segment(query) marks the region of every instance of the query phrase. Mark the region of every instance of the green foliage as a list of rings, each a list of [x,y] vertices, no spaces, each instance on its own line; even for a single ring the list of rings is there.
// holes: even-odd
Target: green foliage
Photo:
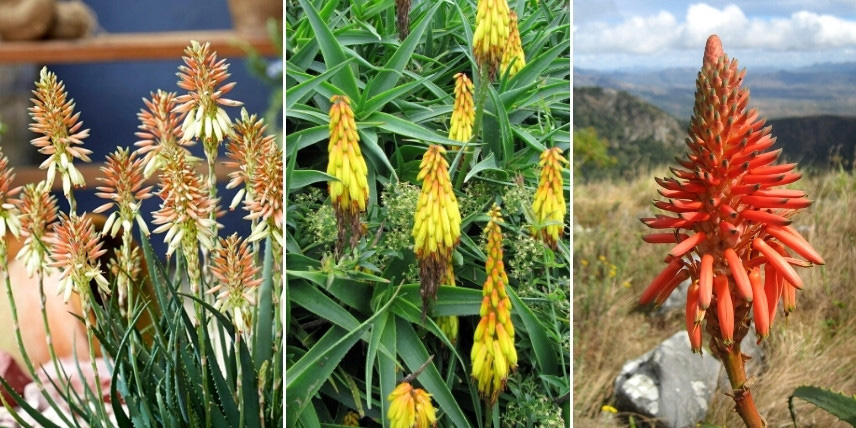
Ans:
[[[286,181],[291,183],[287,192],[286,241],[287,290],[286,313],[286,418],[290,427],[341,423],[348,410],[388,427],[386,398],[399,381],[434,355],[434,359],[414,382],[431,393],[441,426],[486,426],[504,420],[506,407],[537,388],[543,410],[560,415],[570,405],[568,299],[570,255],[565,241],[554,251],[529,238],[532,196],[537,185],[537,161],[542,150],[555,146],[570,150],[569,38],[571,28],[565,2],[510,1],[510,7],[518,12],[527,66],[513,77],[501,76],[492,84],[480,80],[470,51],[476,2],[412,2],[410,36],[399,42],[392,0],[357,2],[301,0],[286,12]],[[531,255],[526,274],[510,278],[519,367],[508,382],[530,379],[527,389],[508,389],[493,410],[486,409],[470,376],[470,350],[485,278],[482,230],[487,221],[486,211],[493,202],[501,203],[507,263],[523,242],[518,259]],[[416,179],[421,159],[429,144],[446,144],[452,179],[462,215],[462,239],[453,256],[457,287],[441,287],[430,316],[460,316],[460,334],[456,344],[450,341],[431,318],[421,321],[418,266],[412,247],[413,216],[421,183]],[[351,97],[362,151],[369,168],[370,201],[363,217],[367,233],[354,249],[338,256],[332,254],[336,232],[323,182],[290,182],[305,171],[326,172],[329,98],[336,93]],[[465,145],[446,139],[454,97],[454,75],[461,71],[472,78],[477,91],[475,137]]]
[[[796,419],[796,415],[793,403],[794,398],[800,398],[826,411],[852,426],[856,426],[856,395],[849,396],[842,393],[835,392],[814,386],[799,386],[794,392],[788,400],[788,405],[794,425],[797,426]]]
[[[617,158],[614,156],[610,156],[607,152],[609,144],[606,140],[598,137],[597,132],[593,127],[587,127],[573,132],[573,148],[574,168],[575,174],[586,166],[588,169],[609,167],[617,164]]]

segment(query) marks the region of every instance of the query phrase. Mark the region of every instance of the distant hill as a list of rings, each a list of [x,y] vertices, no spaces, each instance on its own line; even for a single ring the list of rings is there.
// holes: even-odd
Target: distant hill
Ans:
[[[745,84],[750,90],[751,106],[758,107],[762,115],[769,118],[776,118],[833,115],[845,116],[856,115],[856,63],[828,63],[786,70],[760,69],[747,69]],[[658,70],[621,71],[600,71],[574,68],[574,87],[597,86],[624,90],[653,104],[682,120],[688,120],[692,112],[692,103],[698,69],[688,68],[677,68]]]
[[[574,87],[573,92],[574,129],[593,128],[600,137],[607,140],[609,153],[619,159],[614,171],[586,171],[584,176],[619,175],[628,169],[631,173],[639,167],[673,163],[674,156],[685,153],[686,124],[658,107],[626,91],[597,87]],[[781,118],[768,120],[767,124],[772,126],[772,133],[777,139],[776,147],[783,148],[783,160],[790,162],[799,162],[801,167],[816,167],[821,168],[829,166],[831,156],[836,155],[845,166],[856,167],[856,116],[813,115],[815,116]]]

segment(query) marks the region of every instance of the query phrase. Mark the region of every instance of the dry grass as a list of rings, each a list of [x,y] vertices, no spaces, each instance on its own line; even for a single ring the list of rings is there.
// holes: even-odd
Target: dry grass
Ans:
[[[641,236],[650,232],[638,219],[655,213],[651,200],[657,196],[654,176],[666,176],[665,171],[661,170],[630,182],[574,183],[574,325],[574,426],[626,426],[624,419],[605,415],[600,408],[605,404],[610,404],[614,380],[624,363],[643,354],[683,327],[682,313],[663,317],[641,311],[636,304],[642,291],[661,268],[667,247],[642,243]],[[791,187],[806,190],[816,204],[795,218],[795,225],[827,261],[827,265],[800,271],[806,287],[797,294],[797,311],[786,320],[780,311],[775,320],[771,336],[762,343],[765,354],[765,368],[753,390],[758,407],[770,427],[792,426],[787,399],[798,385],[808,384],[856,394],[856,343],[852,332],[856,325],[856,262],[856,175],[830,172],[806,177]],[[705,421],[717,425],[743,426],[728,397],[718,390]],[[796,400],[798,426],[847,426],[827,414],[800,400]],[[646,424],[637,418],[637,426]]]

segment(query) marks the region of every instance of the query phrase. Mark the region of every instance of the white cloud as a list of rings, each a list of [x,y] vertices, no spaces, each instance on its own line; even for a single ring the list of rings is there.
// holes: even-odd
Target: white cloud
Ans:
[[[601,22],[576,22],[574,37],[574,51],[583,54],[653,54],[673,52],[677,50],[697,50],[704,46],[705,41],[710,34],[719,34],[727,51],[739,49],[756,49],[770,51],[795,51],[808,52],[856,47],[856,21],[804,10],[796,12],[785,18],[765,18],[747,17],[740,7],[732,4],[719,9],[702,2],[688,6],[684,19],[680,21],[672,14],[664,10],[652,15],[631,17],[615,24]]]

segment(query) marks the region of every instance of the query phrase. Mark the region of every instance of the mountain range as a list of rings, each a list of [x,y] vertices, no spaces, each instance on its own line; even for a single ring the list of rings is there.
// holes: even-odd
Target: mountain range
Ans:
[[[618,159],[617,171],[659,164],[670,163],[674,156],[682,156],[687,149],[683,146],[690,114],[680,119],[666,109],[624,90],[599,87],[579,87],[575,77],[573,118],[575,130],[591,128],[606,141],[609,153]],[[782,148],[784,154],[781,161],[799,162],[801,167],[823,168],[833,164],[856,167],[856,116],[842,116],[830,114],[810,114],[797,117],[783,117],[767,120],[767,124],[772,126],[772,135],[777,138],[776,146]],[[693,92],[689,92],[685,103],[692,108]],[[765,116],[762,108],[761,117]]]
[[[805,67],[782,70],[761,68],[746,70],[744,85],[750,89],[750,106],[758,107],[762,117],[770,119],[824,115],[847,116],[856,116],[856,63],[825,63]],[[574,68],[574,87],[599,87],[623,90],[640,98],[660,108],[681,120],[688,120],[692,113],[693,97],[698,69],[690,68],[675,68],[660,70],[603,71]]]

